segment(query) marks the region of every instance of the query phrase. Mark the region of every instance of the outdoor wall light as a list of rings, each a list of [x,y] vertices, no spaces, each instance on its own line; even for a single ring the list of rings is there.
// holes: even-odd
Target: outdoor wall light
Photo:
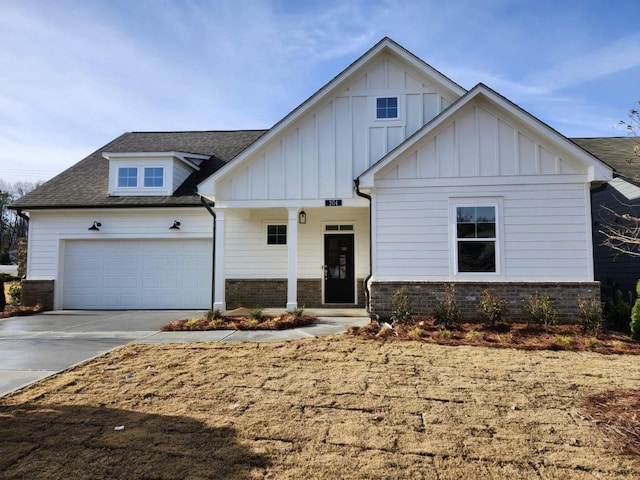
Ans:
[[[305,211],[303,210],[299,212],[299,224],[306,224],[307,220],[307,215]]]
[[[100,222],[96,221],[94,221],[92,226],[91,226],[87,229],[90,231],[99,231],[102,225]]]
[[[170,227],[168,228],[171,230],[180,230],[180,228],[181,222],[174,220],[173,225]]]

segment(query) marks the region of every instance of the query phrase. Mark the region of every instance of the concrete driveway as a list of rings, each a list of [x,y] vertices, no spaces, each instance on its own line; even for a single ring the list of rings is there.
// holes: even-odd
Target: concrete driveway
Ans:
[[[205,313],[201,311],[54,311],[30,316],[16,317],[0,320],[0,396],[79,363],[105,353],[119,346],[136,341],[140,341],[157,333],[162,326],[172,320],[200,316]]]
[[[279,331],[245,331],[223,330],[203,332],[159,332],[160,327],[172,320],[204,316],[204,311],[57,311],[22,317],[12,317],[0,321],[0,397],[48,376],[132,342],[141,343],[218,342],[287,340],[329,335],[346,331],[349,325],[364,325],[369,322],[366,312],[358,309],[338,310],[309,310],[305,312],[318,316],[316,322],[305,327]]]

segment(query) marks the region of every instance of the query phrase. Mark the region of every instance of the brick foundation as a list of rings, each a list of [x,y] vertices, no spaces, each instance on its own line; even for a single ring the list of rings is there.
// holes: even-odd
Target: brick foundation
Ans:
[[[526,322],[530,320],[522,310],[522,305],[525,298],[536,292],[540,294],[549,296],[558,312],[558,321],[562,323],[574,323],[577,319],[577,296],[588,297],[593,293],[600,295],[600,282],[537,283],[513,282],[485,283],[481,282],[456,283],[456,299],[464,320],[469,321],[479,320],[480,291],[487,288],[491,293],[508,301],[506,320]],[[443,295],[445,282],[371,282],[371,299],[372,313],[378,314],[380,318],[388,318],[391,313],[391,296],[401,288],[405,288],[411,300],[412,314],[416,317],[431,316]]]
[[[54,280],[22,280],[22,296],[21,303],[23,306],[32,307],[40,304],[44,310],[53,310],[54,306]]]
[[[226,303],[227,309],[234,309],[239,307],[254,308],[268,308],[273,307],[277,308],[286,306],[287,300],[287,279],[227,279],[225,287]],[[315,308],[331,306],[322,304],[322,279],[298,279],[297,284],[297,302],[300,307],[309,308]],[[365,302],[363,284],[360,278],[357,283],[357,295],[358,307],[363,307]]]

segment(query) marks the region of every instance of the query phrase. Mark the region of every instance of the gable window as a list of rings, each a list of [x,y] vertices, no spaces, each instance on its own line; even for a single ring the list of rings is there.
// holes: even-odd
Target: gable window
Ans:
[[[132,187],[134,188],[138,186],[137,179],[138,181],[138,169],[134,167],[122,167],[118,169],[118,187]]]
[[[497,273],[497,241],[496,206],[456,206],[455,211],[455,240],[457,252],[457,272],[462,273],[476,272],[491,273]]]
[[[164,187],[164,167],[144,167],[144,179],[143,183],[144,187]]]
[[[398,97],[380,97],[376,99],[376,119],[398,119]]]
[[[286,245],[287,241],[287,225],[267,225],[267,245]]]

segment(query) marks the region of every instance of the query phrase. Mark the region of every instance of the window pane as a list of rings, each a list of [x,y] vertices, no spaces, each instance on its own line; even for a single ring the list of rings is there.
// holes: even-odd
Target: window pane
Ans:
[[[459,223],[457,226],[457,234],[458,238],[476,238],[476,228],[475,224],[471,223]]]
[[[496,235],[495,230],[495,223],[477,223],[477,238],[495,238]]]
[[[495,272],[495,242],[491,241],[467,241],[465,242],[458,242],[458,272]]]
[[[474,223],[476,220],[476,207],[457,207],[457,214],[456,218],[458,223]]]
[[[495,222],[495,207],[477,207],[476,210],[477,220],[475,221],[488,223],[491,222]]]
[[[267,244],[272,245],[286,245],[286,233],[287,225],[267,225]]]
[[[164,169],[161,167],[148,167],[144,169],[144,187],[164,187]]]
[[[118,168],[118,187],[137,187],[137,168],[125,167],[127,168]]]

